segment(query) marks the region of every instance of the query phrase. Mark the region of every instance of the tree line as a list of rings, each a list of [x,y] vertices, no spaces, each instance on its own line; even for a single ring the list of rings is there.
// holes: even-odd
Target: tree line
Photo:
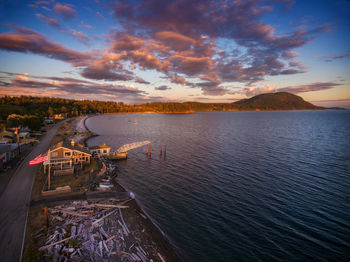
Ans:
[[[86,114],[99,113],[115,113],[138,112],[152,112],[175,113],[180,113],[196,111],[221,111],[238,109],[237,105],[227,103],[226,104],[187,102],[183,103],[167,102],[154,102],[150,103],[129,105],[122,102],[101,101],[87,100],[77,100],[58,98],[23,96],[12,97],[8,96],[0,97],[0,118],[5,121],[10,114],[27,115],[33,115],[44,118],[48,117],[52,117],[56,114],[64,114],[70,117]]]

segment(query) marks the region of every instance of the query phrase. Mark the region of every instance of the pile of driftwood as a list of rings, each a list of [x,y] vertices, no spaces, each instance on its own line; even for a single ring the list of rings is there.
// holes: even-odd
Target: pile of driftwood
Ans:
[[[128,200],[121,203],[114,200],[103,200],[94,202],[82,201],[74,201],[63,205],[59,205],[48,209],[47,216],[49,226],[47,231],[46,244],[38,249],[44,252],[49,261],[79,261],[83,260],[96,261],[165,261],[164,257],[158,252],[155,246],[142,247],[140,241],[134,240],[133,233],[128,227],[124,220],[123,213],[127,207]]]

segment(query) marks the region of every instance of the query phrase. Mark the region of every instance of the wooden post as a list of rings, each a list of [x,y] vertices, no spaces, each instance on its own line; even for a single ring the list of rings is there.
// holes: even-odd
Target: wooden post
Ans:
[[[166,144],[164,147],[164,152],[166,155]]]
[[[149,145],[147,145],[147,156],[149,152]]]
[[[152,152],[152,148],[150,144],[150,156]]]
[[[160,146],[160,152],[162,155],[162,143]]]
[[[49,216],[48,209],[46,206],[44,209],[44,212],[46,220],[46,226],[48,229],[49,225]]]

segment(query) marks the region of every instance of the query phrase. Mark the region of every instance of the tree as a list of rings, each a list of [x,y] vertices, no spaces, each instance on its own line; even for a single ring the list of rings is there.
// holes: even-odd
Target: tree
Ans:
[[[54,112],[52,108],[52,107],[49,107],[48,109],[48,113],[51,118],[54,114]]]

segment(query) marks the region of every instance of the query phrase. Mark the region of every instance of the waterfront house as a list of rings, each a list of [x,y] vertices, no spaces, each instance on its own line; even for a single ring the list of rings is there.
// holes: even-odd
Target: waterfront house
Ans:
[[[85,164],[90,163],[91,158],[91,154],[88,149],[79,144],[76,144],[73,140],[69,143],[60,142],[51,148],[50,151],[49,159],[51,167],[54,171],[54,175],[67,174],[74,174],[74,167],[81,167]]]
[[[95,154],[102,156],[105,156],[110,154],[110,151],[111,147],[106,145],[107,144],[102,144],[104,145],[100,145],[94,146],[89,148],[90,152],[94,155]]]

